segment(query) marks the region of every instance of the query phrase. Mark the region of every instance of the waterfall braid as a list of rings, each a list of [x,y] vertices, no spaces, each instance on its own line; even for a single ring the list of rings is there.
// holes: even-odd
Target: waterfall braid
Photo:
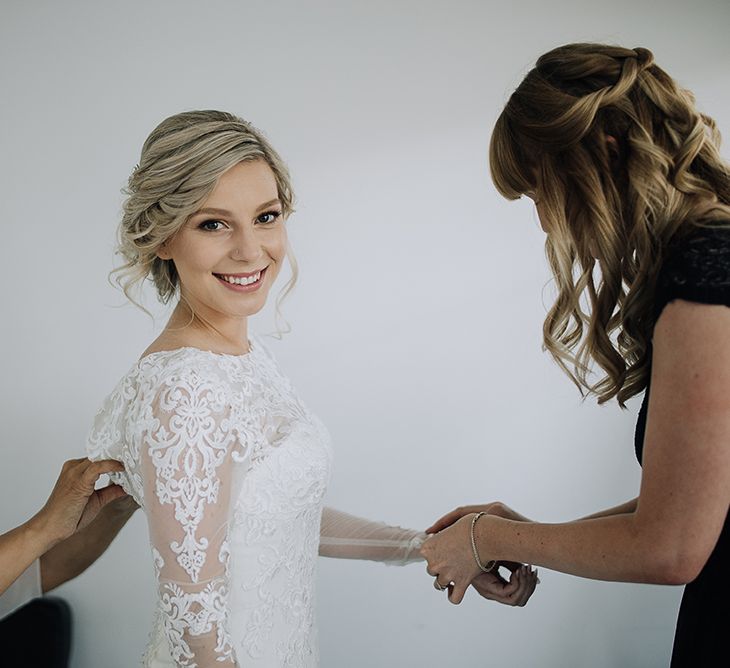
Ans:
[[[653,54],[645,48],[630,49],[596,44],[571,44],[545,53],[512,95],[495,125],[490,144],[491,175],[499,192],[509,200],[528,194],[540,202],[540,218],[547,230],[546,253],[556,282],[557,297],[544,322],[544,346],[582,391],[597,395],[599,404],[616,397],[620,405],[646,387],[650,368],[650,343],[654,325],[653,302],[657,275],[670,242],[697,226],[730,225],[730,169],[719,155],[720,135],[713,120],[696,110],[693,96],[654,63]],[[589,380],[594,363],[606,373],[596,383]]]

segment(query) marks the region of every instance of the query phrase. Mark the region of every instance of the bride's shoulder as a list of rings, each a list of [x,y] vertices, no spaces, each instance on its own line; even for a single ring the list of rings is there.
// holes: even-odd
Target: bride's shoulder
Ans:
[[[220,387],[229,386],[232,379],[224,357],[213,352],[189,346],[177,348],[148,352],[140,358],[132,370],[137,382],[147,388],[148,392],[157,388],[176,386],[189,386],[214,385]]]

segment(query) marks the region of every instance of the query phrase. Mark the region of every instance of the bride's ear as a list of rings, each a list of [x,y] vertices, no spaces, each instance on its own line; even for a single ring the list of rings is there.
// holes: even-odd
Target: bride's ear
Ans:
[[[159,259],[166,260],[171,260],[171,254],[168,247],[167,242],[163,242],[156,250],[156,254]]]

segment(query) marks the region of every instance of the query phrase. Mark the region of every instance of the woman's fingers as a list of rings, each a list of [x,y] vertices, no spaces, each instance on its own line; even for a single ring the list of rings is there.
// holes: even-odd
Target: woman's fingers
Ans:
[[[537,571],[536,569],[531,569],[523,576],[524,586],[518,596],[518,600],[515,605],[524,606],[533,594],[539,581]]]
[[[106,474],[113,472],[119,472],[124,470],[123,464],[115,460],[101,460],[93,462],[87,459],[82,461],[85,465],[83,473],[83,482],[88,486],[93,487],[100,476]]]
[[[93,462],[86,458],[69,459],[63,464],[62,469],[47,502],[39,514],[43,519],[43,524],[51,529],[47,531],[49,544],[54,544],[70,535],[81,526],[89,523],[105,503],[121,495],[115,488],[96,495],[94,487],[101,474],[124,470],[123,464],[114,460],[104,460]]]
[[[489,600],[493,600],[506,605],[524,607],[534,591],[539,580],[536,571],[526,566],[519,565],[511,574],[509,581],[504,580],[501,576],[492,574],[483,574],[474,579],[472,586],[481,596]],[[510,566],[515,565],[511,561]]]
[[[442,530],[450,526],[468,512],[461,508],[457,508],[438,519],[435,523],[425,530],[426,533],[431,534],[437,533]]]
[[[422,544],[420,552],[427,562],[426,570],[432,577],[438,577],[440,584],[451,583],[449,590],[449,600],[455,604],[460,603],[464,596],[466,590],[472,581],[480,572],[472,553],[469,536],[471,520],[467,517],[463,517],[451,526],[434,535]]]
[[[510,598],[509,605],[523,607],[528,601],[535,589],[538,580],[536,571],[525,565],[516,575],[519,581],[519,587]]]
[[[508,511],[508,515],[514,515],[516,520],[517,514],[500,502],[492,502],[485,504],[473,504],[458,507],[440,518],[424,531],[429,534],[437,533],[447,528],[464,516],[474,513],[483,512],[505,516],[505,510]]]
[[[453,585],[449,584],[448,598],[450,602],[456,605],[460,604],[464,597],[466,590],[470,583],[454,583]]]
[[[94,494],[98,499],[101,507],[105,506],[108,503],[124,496],[126,496],[126,493],[120,485],[110,484],[105,487],[95,490]]]

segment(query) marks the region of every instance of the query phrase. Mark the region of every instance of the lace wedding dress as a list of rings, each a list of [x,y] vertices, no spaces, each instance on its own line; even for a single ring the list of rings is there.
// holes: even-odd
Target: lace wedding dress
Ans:
[[[91,459],[113,458],[124,462],[126,471],[110,477],[132,495],[146,513],[158,590],[155,624],[142,662],[146,667],[179,666],[209,668],[214,666],[313,667],[318,665],[314,586],[317,555],[406,563],[416,559],[424,534],[360,519],[322,506],[331,464],[329,437],[323,424],[306,409],[270,354],[257,338],[246,356],[233,356],[188,348],[152,353],[142,359],[123,377],[97,414],[87,447]]]

